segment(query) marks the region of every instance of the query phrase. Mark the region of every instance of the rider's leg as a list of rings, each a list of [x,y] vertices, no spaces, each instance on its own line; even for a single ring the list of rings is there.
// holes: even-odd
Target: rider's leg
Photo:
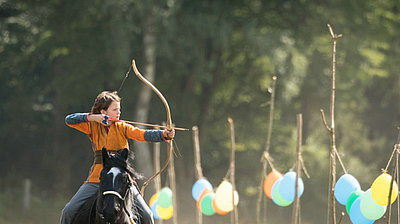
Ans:
[[[98,183],[84,183],[79,189],[69,202],[66,205],[62,211],[62,213],[60,221],[61,224],[70,224],[80,207],[84,204],[86,200],[92,196],[98,191],[99,185]]]
[[[139,215],[140,220],[142,224],[154,224],[153,215],[150,208],[148,206],[141,195],[136,187],[137,186],[132,186],[132,190],[133,196]]]

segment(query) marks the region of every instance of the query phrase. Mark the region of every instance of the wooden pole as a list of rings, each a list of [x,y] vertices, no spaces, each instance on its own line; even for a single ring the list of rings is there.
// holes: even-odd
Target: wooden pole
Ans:
[[[397,223],[400,223],[400,199],[397,199]],[[397,165],[397,173],[396,171],[397,175],[396,174],[397,178],[397,184],[399,184],[400,183],[400,179],[399,170],[398,163]],[[396,145],[398,146],[398,150],[400,150],[400,145]],[[398,152],[399,154],[399,151]]]
[[[342,211],[338,224],[342,224],[341,223],[345,215],[344,211],[343,213]]]
[[[231,139],[231,147],[230,166],[230,178],[232,186],[232,198],[233,212],[231,215],[231,223],[237,224],[239,223],[238,218],[238,212],[234,202],[234,192],[236,191],[235,180],[235,141],[234,124],[232,119],[228,117],[228,121],[230,125]]]
[[[31,180],[27,178],[28,179],[25,179],[23,184],[24,188],[24,192],[23,207],[23,211],[26,213],[30,211],[31,199]]]
[[[157,142],[153,144],[154,153],[153,158],[153,162],[154,170],[160,170],[160,143]],[[158,175],[158,176],[154,178],[154,181],[156,193],[161,191],[161,175]],[[160,224],[164,223],[163,222],[162,218],[161,220],[160,218],[157,223]],[[158,127],[157,129],[159,129]]]
[[[197,126],[193,126],[192,129],[193,136],[194,154],[195,173],[197,180],[203,177],[203,175],[201,165],[200,149],[199,138],[199,133],[198,128]],[[196,224],[202,224],[202,219],[203,217],[201,212],[197,209],[196,210]]]
[[[330,218],[330,223],[336,224],[336,215],[335,204],[334,189],[336,181],[336,150],[335,127],[335,118],[334,114],[335,104],[335,79],[336,67],[335,69],[336,61],[336,43],[338,39],[342,37],[342,34],[334,34],[332,27],[328,23],[328,27],[332,40],[332,82],[331,94],[330,107],[331,123],[329,128],[325,119],[324,111],[321,109],[320,111],[326,128],[330,133],[331,140],[330,163],[330,179],[329,183],[330,187],[329,191],[328,216],[328,224]]]
[[[262,164],[262,169],[260,181],[259,188],[257,203],[256,215],[257,219],[257,224],[260,224],[261,208],[261,202],[264,201],[264,210],[263,208],[264,213],[263,218],[264,216],[264,223],[266,223],[266,213],[267,207],[266,209],[267,204],[265,198],[264,196],[263,198],[263,184],[264,180],[266,177],[268,165],[267,161],[265,157],[265,153],[269,154],[269,150],[270,146],[271,138],[273,123],[274,105],[275,101],[275,90],[277,77],[273,76],[272,78],[273,82],[272,81],[271,98],[270,105],[269,120],[267,134],[267,139],[265,149],[261,158]]]
[[[172,192],[173,216],[172,218],[173,224],[178,224],[178,212],[177,201],[176,186],[176,182],[174,164],[174,156],[171,156],[169,164],[168,170],[170,185]]]
[[[397,223],[400,223],[400,199],[397,199]],[[396,146],[394,147],[396,148],[398,153],[400,153],[400,126],[398,127],[397,128],[399,132],[399,133]],[[398,169],[397,171],[397,184],[399,184],[400,182],[400,178],[399,171]],[[397,166],[399,170],[398,164]],[[393,176],[392,178],[394,178]]]
[[[389,191],[388,199],[388,203],[387,207],[389,208],[388,211],[388,216],[387,223],[390,224],[391,222],[391,207],[392,209],[391,203],[392,203],[391,199],[395,176],[397,175],[398,165],[399,158],[399,154],[397,149],[395,149],[396,157],[394,166],[393,171],[391,178],[390,186]]]
[[[153,155],[153,162],[154,170],[160,170],[160,144],[159,142],[155,142],[153,145],[154,154]],[[155,177],[154,181],[156,192],[159,192],[161,189],[161,176],[159,175],[156,177]],[[155,128],[158,129],[160,128]]]
[[[194,153],[195,172],[196,178],[199,179],[203,177],[202,169],[201,164],[200,148],[199,139],[199,131],[197,126],[193,126],[192,128],[193,134]]]
[[[391,199],[394,182],[395,176],[399,174],[397,174],[398,172],[399,155],[400,145],[400,130],[398,127],[399,132],[397,140],[397,142],[394,147],[394,152],[396,155],[396,157],[393,171],[392,175],[391,180],[389,191],[388,199],[388,203],[387,207],[389,207],[388,212],[388,218],[387,223],[390,224],[391,218],[391,207],[392,209],[391,203]]]
[[[275,76],[272,77],[273,83],[272,81],[271,99],[271,103],[270,108],[269,119],[267,135],[267,139],[266,143],[265,152],[269,153],[270,144],[271,140],[273,123],[275,98],[275,94],[276,84],[277,77]],[[263,155],[262,158],[265,158]]]
[[[302,124],[303,126],[302,114],[297,114],[297,134],[298,132],[297,139],[296,155],[295,166],[296,173],[295,186],[295,199],[293,208],[292,213],[292,224],[298,224],[299,220],[299,218],[300,198],[298,196],[298,179],[301,178],[301,165],[300,161],[301,155],[302,135]]]

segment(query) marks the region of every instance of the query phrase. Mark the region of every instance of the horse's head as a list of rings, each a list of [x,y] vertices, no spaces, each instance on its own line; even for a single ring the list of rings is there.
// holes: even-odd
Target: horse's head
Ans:
[[[110,155],[108,151],[104,147],[102,151],[103,163],[103,169],[100,175],[100,183],[98,207],[99,213],[101,214],[101,218],[106,223],[126,223],[122,221],[131,215],[132,204],[132,196],[130,192],[131,183],[129,171],[127,163],[128,155],[128,150],[126,149],[119,150],[116,154]]]

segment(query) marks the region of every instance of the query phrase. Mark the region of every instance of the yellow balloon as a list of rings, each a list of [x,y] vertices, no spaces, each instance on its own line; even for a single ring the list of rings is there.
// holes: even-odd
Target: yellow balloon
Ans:
[[[222,181],[222,182],[218,187],[216,191],[214,200],[217,207],[224,212],[229,212],[233,210],[232,195],[233,186],[227,181]],[[234,203],[235,207],[238,204],[239,200],[239,196],[237,191],[234,191],[233,194]]]
[[[163,208],[158,205],[156,207],[157,212],[160,217],[161,218],[165,220],[166,220],[170,219],[173,215],[173,208],[172,204],[171,206],[167,208]]]
[[[149,203],[149,207],[151,207],[153,203],[157,200],[158,200],[158,197],[159,193],[158,192],[154,194],[153,195],[150,199]]]
[[[388,200],[390,188],[391,179],[392,179],[391,175],[387,174],[388,173],[383,173],[375,179],[371,187],[371,194],[374,201],[379,205],[383,206],[387,206],[388,204]],[[394,180],[393,185],[391,197],[391,205],[396,200],[398,193],[398,186],[396,182]]]

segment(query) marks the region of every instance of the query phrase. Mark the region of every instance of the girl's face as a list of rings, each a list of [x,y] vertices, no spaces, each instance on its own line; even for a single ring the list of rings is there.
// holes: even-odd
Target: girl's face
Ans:
[[[110,105],[107,110],[102,110],[101,113],[109,116],[116,119],[119,119],[121,113],[120,108],[120,102],[113,101]]]

